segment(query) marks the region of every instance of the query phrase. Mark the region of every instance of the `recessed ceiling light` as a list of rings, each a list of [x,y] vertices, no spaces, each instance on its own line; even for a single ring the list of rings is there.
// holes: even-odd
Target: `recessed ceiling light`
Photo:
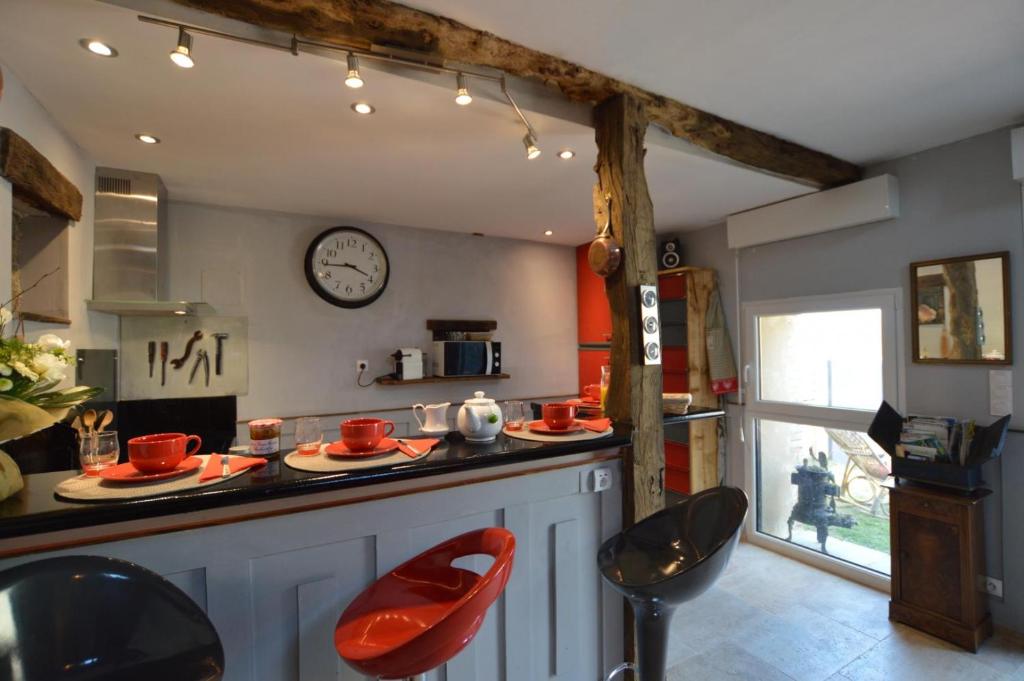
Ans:
[[[575,152],[570,149],[565,148],[558,152],[558,157],[563,160],[572,160],[575,156]]]
[[[551,236],[553,235],[553,231],[549,229],[544,231],[544,235],[547,236]]]
[[[80,46],[92,53],[99,56],[108,57],[117,57],[118,53],[116,49],[109,45],[101,41],[94,39],[84,38],[79,41]]]
[[[160,139],[152,135],[144,133],[135,134],[135,138],[139,141],[145,144],[160,144]]]
[[[375,112],[375,108],[369,104],[364,102],[358,102],[351,105],[352,110],[359,114],[366,115],[371,114]]]

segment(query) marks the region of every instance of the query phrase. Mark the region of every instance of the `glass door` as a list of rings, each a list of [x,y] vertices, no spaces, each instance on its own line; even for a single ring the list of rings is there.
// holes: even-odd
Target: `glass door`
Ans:
[[[882,399],[901,406],[898,307],[900,292],[874,292],[747,304],[744,308],[748,355],[746,429],[751,455],[747,489],[754,501],[752,536],[771,546],[812,554],[881,575],[890,573],[888,493],[882,484],[891,470],[890,458],[865,433]]]

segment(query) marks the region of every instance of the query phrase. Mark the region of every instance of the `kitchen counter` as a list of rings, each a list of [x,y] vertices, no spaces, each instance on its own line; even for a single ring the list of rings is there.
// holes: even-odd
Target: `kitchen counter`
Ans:
[[[56,497],[52,491],[57,483],[74,475],[74,470],[25,475],[26,488],[19,495],[0,503],[0,540],[15,537],[198,511],[397,482],[447,474],[480,471],[480,477],[487,477],[480,469],[535,462],[599,450],[615,450],[630,443],[629,433],[620,431],[602,439],[574,442],[544,443],[516,439],[500,434],[495,442],[487,444],[468,443],[457,433],[452,433],[425,458],[388,467],[366,469],[342,473],[312,473],[292,469],[279,460],[271,460],[265,468],[211,487],[172,494],[126,501],[91,503],[65,501]]]

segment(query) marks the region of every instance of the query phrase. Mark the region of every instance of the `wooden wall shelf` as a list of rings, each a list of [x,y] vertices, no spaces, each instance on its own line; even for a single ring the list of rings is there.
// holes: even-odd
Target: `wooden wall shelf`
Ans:
[[[375,380],[379,385],[406,385],[457,382],[484,380],[508,379],[512,377],[509,374],[503,373],[500,374],[494,374],[463,376],[437,377],[426,377],[421,379],[405,380],[400,380],[389,377],[380,377]]]

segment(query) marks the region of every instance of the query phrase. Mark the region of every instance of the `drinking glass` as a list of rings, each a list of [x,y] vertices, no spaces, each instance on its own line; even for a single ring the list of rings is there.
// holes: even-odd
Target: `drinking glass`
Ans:
[[[82,436],[79,449],[81,467],[86,476],[98,476],[101,471],[116,465],[119,457],[119,445],[116,431],[106,431],[89,433]]]
[[[526,418],[525,406],[522,401],[517,400],[505,401],[503,409],[505,418],[505,425],[508,431],[518,431],[523,429]]]
[[[318,417],[303,417],[296,420],[295,441],[297,453],[302,456],[311,456],[319,453],[323,437],[323,434]]]
[[[603,414],[606,407],[606,400],[611,378],[611,365],[606,365],[601,367],[600,388],[600,408]]]

